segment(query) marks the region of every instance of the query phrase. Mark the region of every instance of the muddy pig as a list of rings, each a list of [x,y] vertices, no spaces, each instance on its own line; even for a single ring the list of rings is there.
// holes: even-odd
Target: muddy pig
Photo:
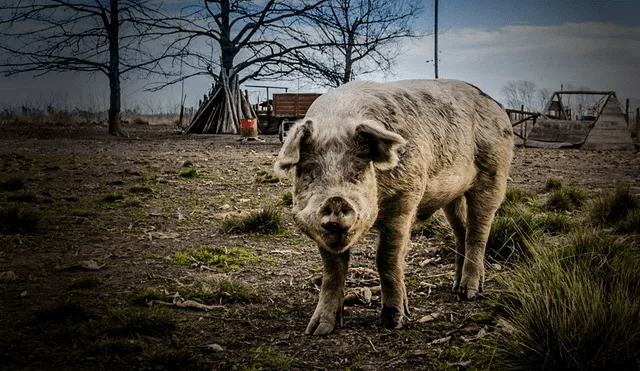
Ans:
[[[362,81],[348,83],[319,97],[309,109],[305,117],[293,126],[274,166],[276,173],[293,179],[293,212],[296,225],[318,244],[324,267],[323,280],[317,306],[306,330],[306,334],[323,335],[332,332],[336,324],[342,322],[343,292],[351,248],[363,234],[373,227],[379,231],[376,259],[382,290],[381,322],[388,327],[401,328],[409,314],[404,277],[404,261],[410,238],[411,227],[417,214],[425,218],[443,208],[456,238],[455,280],[452,288],[462,297],[471,299],[481,290],[484,277],[484,252],[493,218],[504,197],[513,146],[512,126],[500,104],[472,85],[457,80],[435,80],[410,80],[385,83]]]

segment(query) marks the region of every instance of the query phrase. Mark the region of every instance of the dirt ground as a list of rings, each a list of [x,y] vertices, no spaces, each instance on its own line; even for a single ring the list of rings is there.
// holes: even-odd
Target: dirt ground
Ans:
[[[20,126],[5,124],[0,125],[0,181],[17,176],[24,178],[23,190],[0,190],[0,207],[14,206],[35,212],[41,219],[34,233],[0,234],[0,273],[11,271],[16,275],[0,280],[0,370],[82,369],[345,370],[398,370],[491,368],[491,350],[477,345],[477,339],[494,330],[499,322],[491,306],[492,278],[504,268],[492,265],[488,271],[488,293],[471,302],[459,301],[451,291],[453,268],[447,245],[423,236],[412,237],[406,272],[412,321],[403,330],[389,330],[379,326],[380,295],[374,291],[370,302],[346,307],[343,325],[326,338],[303,335],[314,308],[318,296],[317,276],[322,268],[316,245],[293,226],[288,207],[277,205],[290,186],[288,181],[258,183],[255,177],[270,171],[280,146],[276,137],[266,137],[266,144],[240,144],[235,136],[177,135],[170,126],[124,126],[130,138],[111,138],[104,126]],[[596,152],[520,148],[515,151],[510,184],[541,192],[543,182],[552,175],[594,194],[623,183],[640,194],[640,152]],[[223,274],[249,287],[254,294],[247,300],[220,297],[209,310],[177,307],[186,292],[204,275]],[[273,235],[220,233],[224,218],[271,206],[283,211],[287,231]],[[371,233],[354,249],[347,285],[350,291],[378,286],[375,270],[375,233]],[[236,265],[178,264],[176,252],[192,251],[203,245],[244,252]],[[191,162],[199,175],[192,179],[177,176],[186,162]],[[164,294],[153,302],[144,287]]]

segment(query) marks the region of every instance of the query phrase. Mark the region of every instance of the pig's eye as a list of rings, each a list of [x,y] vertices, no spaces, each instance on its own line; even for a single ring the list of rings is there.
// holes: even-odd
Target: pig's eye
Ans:
[[[357,168],[353,169],[350,175],[351,181],[355,183],[361,181],[364,177],[364,168]]]
[[[301,170],[302,178],[308,181],[313,180],[314,176],[314,167],[311,165],[304,165]]]

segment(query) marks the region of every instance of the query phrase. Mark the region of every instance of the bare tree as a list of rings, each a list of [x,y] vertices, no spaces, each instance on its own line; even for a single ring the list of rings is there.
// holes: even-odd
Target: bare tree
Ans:
[[[502,87],[501,92],[505,100],[507,108],[519,109],[523,105],[525,110],[532,110],[536,109],[534,100],[536,93],[536,85],[532,82],[524,80],[520,80],[516,81],[510,81],[509,83]]]
[[[309,49],[295,53],[299,61],[298,71],[317,84],[336,87],[350,81],[356,77],[378,71],[389,72],[400,52],[400,40],[421,36],[412,28],[412,23],[422,10],[423,2],[418,0],[330,0],[309,12],[307,18],[310,31],[316,45]]]
[[[185,45],[190,49],[189,59],[185,59],[185,63],[192,72],[187,73],[179,78],[156,85],[153,89],[160,88],[194,76],[205,75],[213,77],[214,85],[210,96],[205,100],[184,132],[231,133],[238,133],[240,119],[256,116],[239,89],[239,85],[247,80],[277,80],[295,71],[298,62],[292,56],[298,51],[309,47],[309,43],[304,40],[305,29],[299,18],[327,0],[257,0],[253,1],[237,0],[202,0],[201,4],[188,6],[181,10],[181,16],[171,20],[180,22],[179,26],[160,24],[155,26],[180,33],[187,41]]]
[[[110,93],[108,122],[110,134],[121,135],[119,120],[121,108],[121,90],[120,85],[123,75],[133,72],[154,73],[169,73],[162,68],[161,61],[180,55],[180,50],[171,52],[180,40],[176,38],[162,48],[158,48],[159,41],[169,33],[152,27],[155,18],[170,19],[161,13],[161,4],[151,0],[25,0],[16,1],[3,0],[0,5],[0,50],[4,58],[0,66],[0,71],[6,75],[29,72],[38,75],[49,73],[69,71],[93,73],[103,73],[108,78]]]

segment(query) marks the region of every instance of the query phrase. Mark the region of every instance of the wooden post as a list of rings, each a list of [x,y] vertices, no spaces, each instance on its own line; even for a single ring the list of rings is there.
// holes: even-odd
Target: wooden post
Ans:
[[[523,139],[525,133],[523,129],[526,124],[526,121],[520,125],[520,135]],[[524,105],[521,105],[521,115],[520,119],[522,119],[524,116]]]
[[[435,79],[438,79],[438,0],[435,0],[435,9],[434,30],[434,57],[435,75]]]
[[[629,105],[630,101],[628,97],[625,102],[625,120],[627,121],[627,125],[629,125]]]

